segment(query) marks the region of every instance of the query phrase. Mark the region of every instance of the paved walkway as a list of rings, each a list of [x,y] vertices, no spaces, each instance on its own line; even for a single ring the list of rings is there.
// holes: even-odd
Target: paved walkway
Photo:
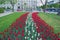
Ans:
[[[4,13],[0,13],[0,17],[2,17],[10,14],[14,12],[6,12]]]

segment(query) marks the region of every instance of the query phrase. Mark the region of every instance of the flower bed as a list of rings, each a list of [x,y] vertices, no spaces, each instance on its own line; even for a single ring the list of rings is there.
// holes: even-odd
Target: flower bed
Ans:
[[[16,22],[12,23],[12,24],[9,29],[6,29],[3,33],[2,35],[4,36],[1,38],[0,39],[3,40],[21,40],[22,37],[24,36],[24,32],[25,22],[27,18],[27,14],[29,13],[27,13],[23,14],[22,16],[19,16],[21,17],[17,19]],[[20,38],[20,37],[21,37],[21,38]]]
[[[30,14],[29,16],[28,13],[26,13],[21,16],[19,16],[21,17],[17,19],[16,22],[12,23],[12,24],[9,29],[6,30],[2,33],[0,34],[3,34],[3,37],[1,37],[1,40],[31,40],[29,39],[34,40],[40,40],[42,37],[42,40],[60,40],[60,39],[59,39],[57,34],[54,34],[54,29],[46,23],[45,22],[45,21],[40,18],[37,14],[39,13],[37,12],[33,12],[32,15],[32,19]],[[27,15],[28,15],[28,16],[27,17]],[[36,35],[35,36],[35,34],[36,34]]]
[[[41,36],[39,36],[43,39],[41,40],[58,40],[59,39],[57,34],[54,34],[54,29],[46,23],[45,22],[45,21],[40,18],[37,14],[39,13],[37,12],[33,12],[32,15],[32,17],[34,21],[36,24],[36,29],[38,33],[40,33]]]

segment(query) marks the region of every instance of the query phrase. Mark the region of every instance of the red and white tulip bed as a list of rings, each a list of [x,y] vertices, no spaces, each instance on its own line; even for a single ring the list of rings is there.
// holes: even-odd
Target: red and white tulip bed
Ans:
[[[23,14],[21,17],[16,20],[16,22],[12,23],[9,29],[5,30],[3,36],[0,40],[60,40],[57,34],[54,34],[54,29],[50,26],[36,14],[38,14],[38,12],[33,12],[31,15],[28,11],[28,13]]]
[[[41,36],[42,40],[60,40],[60,39],[59,39],[57,34],[54,34],[54,29],[50,26],[43,20],[37,15],[38,13],[39,12],[34,12],[32,15],[32,17],[35,23],[36,23],[36,27],[38,27],[36,29],[39,34],[40,32],[40,38]]]

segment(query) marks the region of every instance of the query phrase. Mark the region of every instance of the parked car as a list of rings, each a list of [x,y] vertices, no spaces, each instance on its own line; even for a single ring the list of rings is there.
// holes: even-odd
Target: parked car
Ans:
[[[57,9],[55,8],[48,8],[44,10],[46,11],[53,12],[57,12]]]
[[[53,14],[57,14],[58,12],[57,13],[57,8],[48,8],[44,10],[46,11],[44,12],[52,14],[53,12]]]

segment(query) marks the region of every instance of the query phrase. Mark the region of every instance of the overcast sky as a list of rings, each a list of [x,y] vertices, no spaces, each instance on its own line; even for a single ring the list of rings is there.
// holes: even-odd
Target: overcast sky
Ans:
[[[36,5],[41,6],[42,4],[40,1],[40,0],[37,0],[38,4]],[[60,0],[54,0],[54,2],[58,2]],[[42,3],[45,3],[45,0],[41,0],[44,2]],[[53,0],[48,0],[48,2],[51,1]]]

